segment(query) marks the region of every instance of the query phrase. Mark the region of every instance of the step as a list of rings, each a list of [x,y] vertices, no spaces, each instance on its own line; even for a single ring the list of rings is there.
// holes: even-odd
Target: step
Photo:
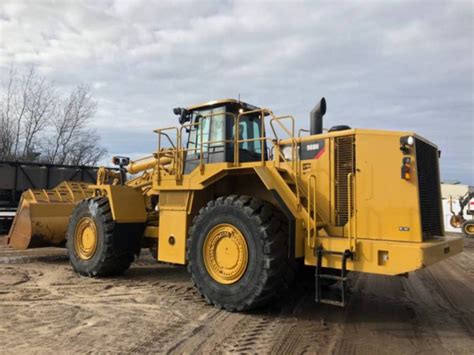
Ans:
[[[335,300],[325,299],[320,299],[319,302],[320,303],[332,305],[341,307],[345,307],[346,304],[344,302]]]
[[[339,281],[347,281],[348,278],[346,277],[337,276],[335,275],[321,274],[320,273],[319,278],[324,279],[334,280]]]

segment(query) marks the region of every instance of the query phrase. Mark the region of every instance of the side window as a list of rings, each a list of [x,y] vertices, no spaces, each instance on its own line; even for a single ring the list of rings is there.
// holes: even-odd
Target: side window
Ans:
[[[260,124],[261,126],[260,120],[257,119],[251,120],[252,124],[253,137],[256,138],[257,138],[261,136],[260,129]],[[259,141],[255,141],[254,143],[253,141],[254,147],[254,151],[259,154],[261,154],[261,142]]]
[[[249,139],[248,128],[248,118],[246,117],[242,119],[241,118],[239,125],[239,140],[245,140]],[[239,148],[242,149],[249,150],[249,142],[241,142]]]
[[[261,136],[260,129],[260,120],[255,117],[242,116],[240,120],[239,127],[239,140],[246,140],[259,138]],[[259,154],[261,153],[261,144],[259,140],[243,142],[239,143],[239,148],[242,149]]]
[[[208,144],[205,143],[209,142],[209,139],[210,135],[211,117],[204,117],[200,119],[201,124],[198,127],[197,134],[198,132],[197,141],[198,149],[200,149],[201,138],[204,146],[202,148],[205,153],[208,149]],[[210,113],[203,113],[203,116],[208,114]]]
[[[213,114],[211,122],[211,132],[209,141],[211,142],[210,146],[213,147],[219,146],[223,146],[225,144],[222,142],[225,138],[225,107],[219,107],[212,110],[212,114]]]

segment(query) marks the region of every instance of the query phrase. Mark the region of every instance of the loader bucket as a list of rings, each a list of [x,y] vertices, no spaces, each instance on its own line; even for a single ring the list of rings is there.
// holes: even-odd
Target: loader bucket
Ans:
[[[63,182],[55,188],[50,190],[28,190],[23,193],[17,213],[11,227],[8,237],[8,244],[15,249],[23,249],[50,246],[64,246],[69,218],[76,204],[80,201],[93,195],[93,191],[89,189],[87,184],[75,182]]]

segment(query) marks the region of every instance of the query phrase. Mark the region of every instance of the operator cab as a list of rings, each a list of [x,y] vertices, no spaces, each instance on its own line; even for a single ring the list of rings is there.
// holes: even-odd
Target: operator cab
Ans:
[[[259,109],[258,107],[233,99],[224,99],[226,100],[212,101],[204,104],[192,106],[188,108],[174,108],[174,113],[180,116],[180,123],[188,126],[187,130],[188,135],[186,144],[187,152],[184,167],[184,173],[187,174],[199,166],[201,149],[204,163],[234,162],[235,121],[240,113]],[[246,140],[257,139],[263,136],[261,112],[256,112],[248,115],[242,115],[239,120],[239,135],[238,140]],[[262,157],[262,151],[261,140],[239,142],[239,162],[246,162],[259,161]],[[264,144],[263,154],[267,157],[266,146]]]

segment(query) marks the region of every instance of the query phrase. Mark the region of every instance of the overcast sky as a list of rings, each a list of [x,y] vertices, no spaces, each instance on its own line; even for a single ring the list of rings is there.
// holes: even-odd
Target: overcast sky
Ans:
[[[347,124],[354,127],[404,130],[413,130],[439,145],[442,151],[442,178],[474,184],[473,52],[473,1],[351,1],[303,2],[261,1],[154,1],[139,0],[99,1],[18,1],[0,0],[0,74],[4,77],[12,63],[19,67],[35,65],[40,73],[67,90],[79,83],[89,83],[100,106],[94,124],[110,154],[146,155],[156,149],[156,137],[152,129],[177,123],[172,108],[220,98],[241,96],[241,100],[270,108],[277,114],[294,114],[300,127],[308,126],[308,113],[320,97],[325,96],[329,105],[325,125]]]

